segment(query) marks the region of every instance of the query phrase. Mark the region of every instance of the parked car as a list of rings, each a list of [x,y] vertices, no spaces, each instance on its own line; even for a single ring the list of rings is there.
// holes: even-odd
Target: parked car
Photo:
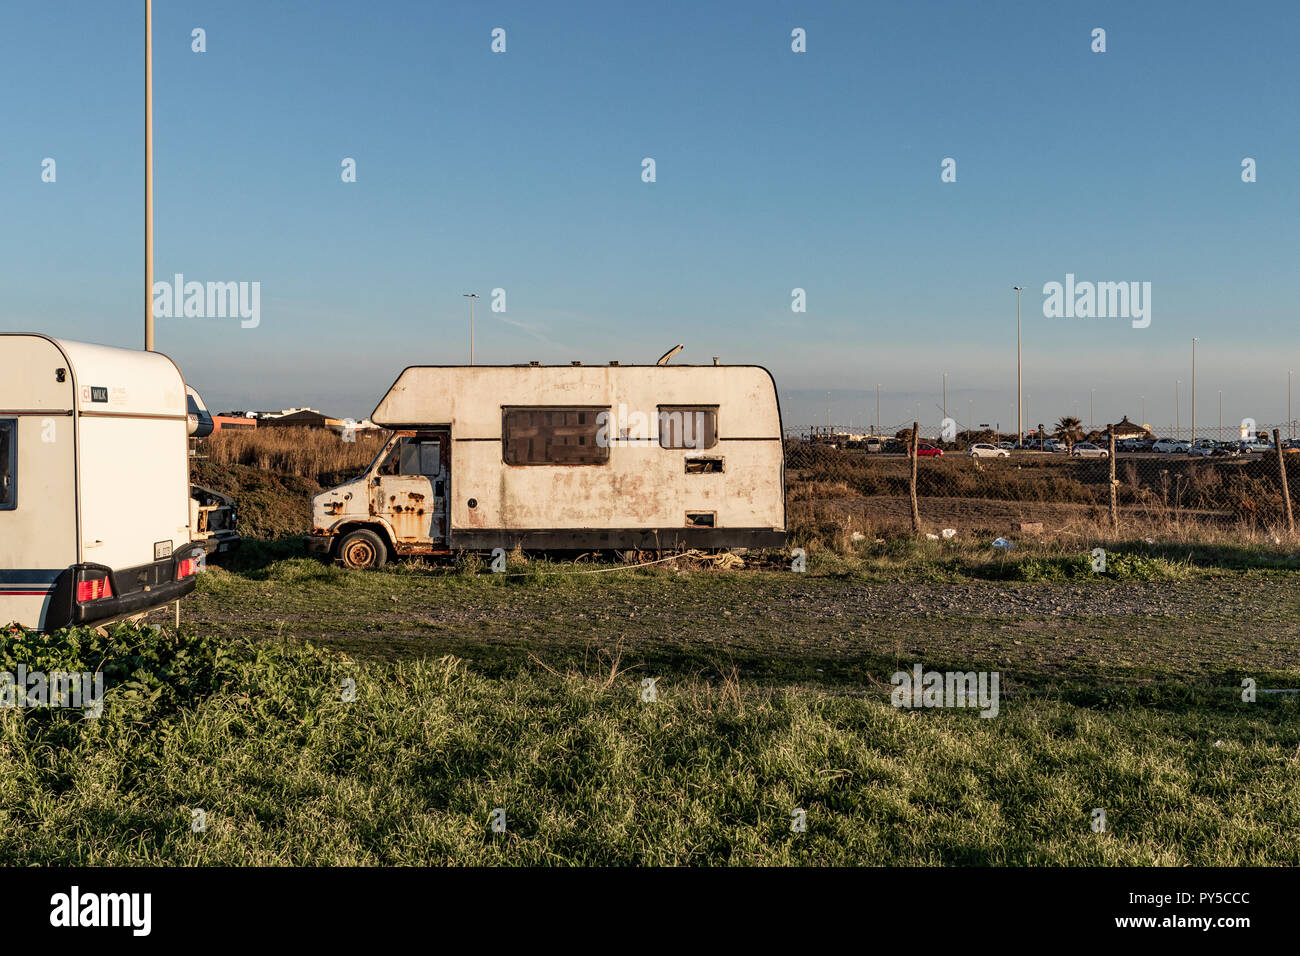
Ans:
[[[1155,441],[1152,446],[1151,451],[1158,453],[1186,453],[1190,447],[1188,443],[1180,440],[1165,438],[1160,438]]]
[[[1080,442],[1073,445],[1069,454],[1073,457],[1107,458],[1109,455],[1109,451],[1089,442]]]
[[[919,443],[917,450],[917,457],[942,457],[944,453],[942,449],[928,443]]]
[[[1244,443],[1244,450],[1250,452],[1272,452],[1274,449],[1273,443],[1256,439],[1254,440],[1246,440]]]
[[[1010,457],[1010,450],[987,443],[978,443],[972,445],[967,452],[968,456],[976,458],[990,458]]]
[[[1212,456],[1219,444],[1217,441],[1210,439],[1198,439],[1189,449],[1189,455],[1195,456],[1206,457]]]
[[[1002,449],[1011,450],[1015,448],[1016,444],[1010,441],[1001,441],[997,443],[998,447]]]
[[[884,443],[878,438],[871,438],[865,440],[862,444],[863,448],[868,452],[875,453],[879,453],[883,451],[884,447]]]

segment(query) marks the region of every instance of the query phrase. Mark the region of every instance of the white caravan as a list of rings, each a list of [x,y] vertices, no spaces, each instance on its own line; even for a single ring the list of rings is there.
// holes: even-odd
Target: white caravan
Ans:
[[[57,340],[43,335],[0,333],[0,626],[11,624],[50,631],[64,626],[108,622],[159,607],[193,591],[202,549],[191,544],[187,441],[187,397],[178,367],[163,354]]]
[[[313,497],[309,550],[357,568],[377,568],[394,556],[519,547],[530,550],[671,550],[683,548],[783,547],[785,515],[782,427],[775,384],[768,370],[754,366],[595,366],[509,366],[410,367],[401,374],[370,418],[395,433],[363,476]]]

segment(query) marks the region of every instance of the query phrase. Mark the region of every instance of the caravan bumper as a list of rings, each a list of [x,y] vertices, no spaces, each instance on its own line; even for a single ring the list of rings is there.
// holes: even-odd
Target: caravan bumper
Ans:
[[[171,557],[142,566],[118,570],[95,564],[74,565],[61,574],[56,582],[44,627],[47,632],[70,626],[101,624],[143,613],[163,606],[191,593],[196,585],[197,575],[191,574],[177,581],[178,564],[183,560],[196,557],[202,552],[200,547],[189,547]],[[84,572],[97,572],[96,576],[107,576],[113,593],[109,597],[80,602],[76,600],[77,586]]]

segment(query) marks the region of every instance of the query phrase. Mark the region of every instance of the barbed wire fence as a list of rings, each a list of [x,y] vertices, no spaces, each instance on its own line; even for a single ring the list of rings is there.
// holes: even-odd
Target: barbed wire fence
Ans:
[[[1189,448],[1189,429],[1182,425],[1183,444],[1151,447],[1152,433],[1120,435],[1112,425],[1074,435],[1054,446],[1037,426],[1022,447],[1013,447],[1017,435],[980,428],[953,433],[951,420],[947,429],[915,423],[860,432],[834,426],[817,426],[785,436],[787,492],[792,530],[857,540],[873,532],[942,533],[945,528],[968,534],[1050,533],[1112,538],[1169,534],[1212,541],[1295,538],[1291,491],[1300,481],[1300,441],[1288,439],[1286,425],[1259,426],[1245,440],[1234,436],[1220,442],[1216,426],[1199,430],[1197,448]],[[1177,428],[1153,433],[1175,435]]]

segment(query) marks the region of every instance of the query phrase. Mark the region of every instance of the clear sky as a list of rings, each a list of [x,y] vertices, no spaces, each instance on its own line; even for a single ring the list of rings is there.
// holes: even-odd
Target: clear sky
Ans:
[[[335,415],[367,415],[403,366],[468,361],[466,292],[477,291],[477,362],[648,362],[681,341],[680,361],[765,364],[777,377],[787,426],[825,421],[865,423],[875,416],[875,384],[881,383],[883,422],[939,421],[943,371],[952,418],[1015,424],[1015,284],[1023,284],[1025,387],[1030,421],[1093,413],[1098,424],[1125,414],[1162,426],[1175,420],[1175,379],[1183,379],[1181,421],[1190,419],[1191,339],[1197,335],[1198,422],[1216,424],[1222,388],[1225,422],[1285,420],[1288,369],[1300,372],[1297,317],[1300,239],[1300,5],[1293,2],[772,2],[698,3],[157,0],[154,15],[156,277],[261,283],[260,325],[246,329],[234,318],[159,318],[156,339],[215,409],[309,405]],[[143,0],[45,0],[0,5],[0,328],[136,347],[143,339]],[[1119,318],[1045,318],[1043,285],[1076,280],[1151,282],[1150,327]],[[807,312],[792,313],[792,289],[805,289]],[[1242,182],[1243,158],[1257,161],[1257,182]],[[206,30],[206,53],[192,52],[192,29]],[[356,159],[356,183],[342,182],[341,162]],[[490,50],[495,27],[506,30],[506,53]],[[494,288],[506,290],[506,312],[490,311]],[[793,29],[806,30],[806,53],[791,51]],[[941,182],[943,159],[956,160],[956,182]],[[643,158],[655,159],[656,182],[642,182]],[[1106,30],[1106,52],[1091,51],[1096,27]],[[42,182],[43,159],[55,159],[56,181]]]

